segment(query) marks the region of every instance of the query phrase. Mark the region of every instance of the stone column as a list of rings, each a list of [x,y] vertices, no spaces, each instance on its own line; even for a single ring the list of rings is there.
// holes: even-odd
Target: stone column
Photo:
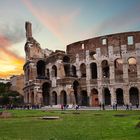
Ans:
[[[76,69],[78,78],[82,77],[81,76],[80,68],[79,63],[79,54],[76,54]]]
[[[123,95],[124,99],[124,104],[129,104],[130,102],[129,97],[130,99],[129,94],[129,87],[127,85],[123,87],[123,93],[124,97]]]
[[[129,81],[128,76],[128,65],[127,60],[123,59],[124,63],[123,64],[123,78],[126,83],[128,83],[128,79]]]
[[[90,62],[89,54],[89,50],[87,50],[86,53],[86,79],[87,93],[88,103],[91,107],[90,93],[91,95],[91,87],[90,85],[91,73],[90,65],[89,60]]]
[[[91,73],[89,59],[89,51],[90,50],[86,51],[86,79],[88,82],[91,78]]]
[[[70,94],[70,100],[71,104],[76,104],[76,100],[75,97],[74,92],[73,90]]]
[[[57,99],[57,103],[58,105],[61,104],[61,100],[60,102],[61,99],[60,94],[58,94]]]
[[[137,77],[139,81],[140,79],[140,43],[136,43],[135,47],[136,49],[136,54],[137,68]]]
[[[115,78],[115,77],[114,70],[115,72],[114,66],[114,62],[111,62],[110,65],[110,84],[114,84]]]
[[[97,78],[98,82],[97,80],[98,86],[98,87],[101,86],[102,82],[102,69],[100,64],[98,64],[97,67],[98,73],[97,71],[98,76],[97,74]]]
[[[123,78],[124,82],[128,83],[128,68],[127,55],[127,46],[125,45],[121,45],[121,53],[123,61]]]
[[[111,86],[110,90],[111,98],[111,105],[114,105],[112,104],[117,103],[116,97],[116,93],[113,86],[112,88]]]
[[[91,86],[89,86],[91,85],[87,86],[87,93],[89,106],[93,106],[92,105],[91,92]]]
[[[104,95],[102,87],[100,86],[98,89],[98,93],[99,103],[102,103],[100,104],[104,103]]]
[[[57,79],[61,79],[61,78],[65,77],[65,73],[64,66],[62,62],[62,60],[58,60],[57,63]]]
[[[114,59],[113,50],[113,46],[109,46],[108,48],[109,60],[109,69],[110,81],[110,85],[112,83],[113,85],[114,81],[114,78],[115,80],[114,75]]]

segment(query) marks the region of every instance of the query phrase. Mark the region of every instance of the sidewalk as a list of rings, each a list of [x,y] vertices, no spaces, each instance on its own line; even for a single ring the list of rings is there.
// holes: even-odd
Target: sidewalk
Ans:
[[[92,107],[80,106],[78,110],[103,110],[102,108],[100,109],[100,107]],[[45,106],[40,109],[44,110],[61,110],[61,107],[59,106]],[[117,110],[126,110],[126,106],[119,106],[118,105]],[[105,110],[113,110],[113,107],[111,106],[105,106]],[[138,108],[135,107],[137,106],[132,106],[132,110],[140,110],[140,107]],[[63,109],[65,110],[75,110],[75,108],[69,107],[67,108]],[[130,107],[129,110],[131,110]]]

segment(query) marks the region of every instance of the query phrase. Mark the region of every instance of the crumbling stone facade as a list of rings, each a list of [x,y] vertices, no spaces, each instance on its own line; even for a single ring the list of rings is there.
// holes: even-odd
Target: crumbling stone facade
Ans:
[[[27,41],[25,45],[26,58],[26,62],[23,68],[25,73],[25,78],[24,97],[25,103],[36,104],[52,105],[65,104],[78,104],[84,106],[97,106],[103,103],[106,105],[110,105],[116,103],[120,105],[132,103],[134,105],[140,103],[140,32],[130,32],[120,33],[98,37],[81,41],[67,45],[66,52],[58,50],[54,52],[47,49],[41,49],[39,44],[32,36],[32,32],[31,23],[26,22],[25,26],[26,30],[26,35]]]
[[[10,77],[10,81],[11,85],[10,90],[19,92],[20,95],[24,96],[23,88],[24,86],[24,75],[22,74],[20,75],[12,75],[14,76]]]

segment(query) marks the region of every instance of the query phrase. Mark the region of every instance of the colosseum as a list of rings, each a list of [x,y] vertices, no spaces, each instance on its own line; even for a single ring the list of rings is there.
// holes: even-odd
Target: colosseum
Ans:
[[[32,25],[29,21],[25,23],[26,36],[27,40],[25,44],[26,61],[24,67],[23,67],[25,75],[24,95],[24,99],[25,103],[34,104],[50,105],[69,104],[78,104],[82,106],[97,106],[100,104],[111,105],[115,103],[122,105],[131,103],[132,105],[139,104],[140,100],[140,31],[119,33],[97,37],[80,41],[70,44],[66,46],[66,51],[56,50],[55,52],[48,49],[42,49],[39,44],[32,36]]]

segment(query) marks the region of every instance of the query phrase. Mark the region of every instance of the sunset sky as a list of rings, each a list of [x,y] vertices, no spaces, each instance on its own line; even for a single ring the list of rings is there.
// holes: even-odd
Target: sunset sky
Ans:
[[[25,34],[25,26],[24,28],[25,21],[31,21],[33,28],[33,37],[40,43],[42,48],[47,48],[53,50],[58,49],[65,50],[65,46],[73,42],[97,36],[102,35],[113,33],[129,31],[140,31],[140,0],[1,0],[0,3],[0,58],[0,78],[8,78],[9,76],[23,73],[23,68],[25,53],[24,54]]]

